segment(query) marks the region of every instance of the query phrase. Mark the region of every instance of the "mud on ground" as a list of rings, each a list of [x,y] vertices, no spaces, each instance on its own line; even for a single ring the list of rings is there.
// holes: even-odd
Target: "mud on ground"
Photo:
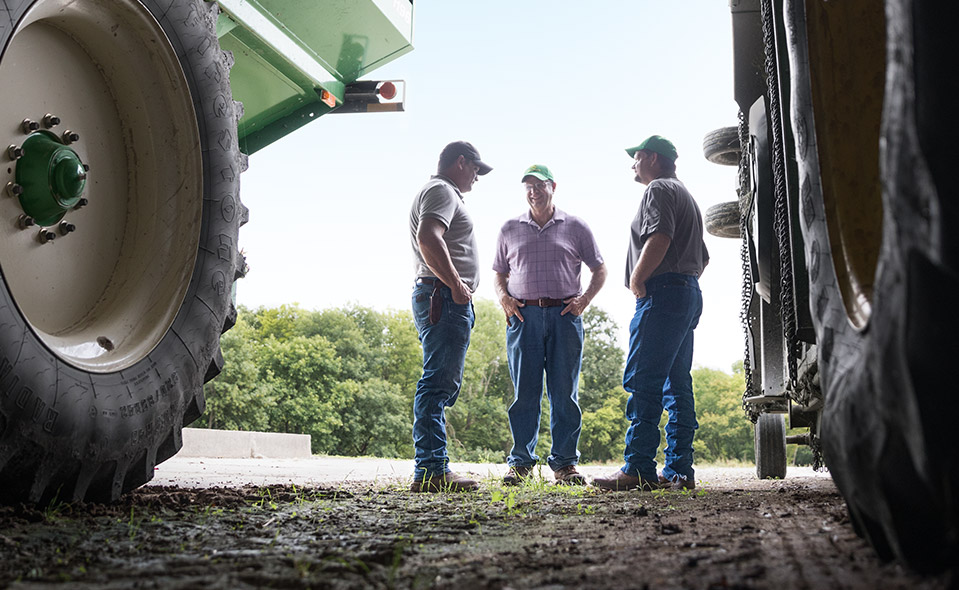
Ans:
[[[829,478],[802,478],[750,484],[700,482],[699,489],[689,492],[605,492],[589,487],[559,487],[540,480],[515,488],[503,488],[495,478],[484,481],[479,492],[454,494],[412,494],[402,482],[354,483],[318,488],[279,486],[195,490],[170,487],[143,487],[114,505],[56,504],[47,508],[0,507],[0,587],[25,588],[399,588],[777,588],[948,588],[949,577],[921,578],[893,564],[882,564],[853,532],[841,499]]]

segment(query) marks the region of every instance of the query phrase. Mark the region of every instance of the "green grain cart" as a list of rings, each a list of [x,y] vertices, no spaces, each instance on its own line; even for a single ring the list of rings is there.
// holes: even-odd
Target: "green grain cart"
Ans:
[[[854,527],[885,557],[898,557],[919,571],[939,571],[959,564],[959,445],[950,434],[959,411],[959,388],[951,370],[959,358],[959,197],[953,172],[959,157],[959,118],[957,111],[959,56],[953,30],[959,19],[959,3],[920,0],[731,0],[736,100],[740,109],[740,125],[707,134],[703,148],[710,161],[740,166],[738,199],[707,211],[707,228],[715,235],[742,239],[743,299],[747,384],[743,405],[756,424],[757,471],[760,477],[786,476],[785,415],[791,427],[809,428],[787,441],[811,445],[816,461],[824,461],[846,500]]]
[[[238,190],[248,155],[326,113],[402,110],[401,83],[358,80],[374,69],[412,50],[412,0],[1,0],[0,11],[0,109],[4,113],[0,223],[0,501],[111,500],[153,478],[154,466],[181,448],[181,429],[204,411],[203,385],[223,367],[218,338],[236,319],[230,288],[246,266],[237,246],[238,229],[248,217]]]

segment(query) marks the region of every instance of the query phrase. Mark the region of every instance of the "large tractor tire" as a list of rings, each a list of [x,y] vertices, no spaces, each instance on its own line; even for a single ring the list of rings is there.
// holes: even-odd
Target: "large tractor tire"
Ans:
[[[247,214],[238,197],[242,163],[236,136],[238,108],[232,100],[229,83],[230,56],[220,51],[215,34],[217,3],[195,0],[0,0],[0,125],[8,150],[1,168],[8,191],[0,206],[0,501],[111,500],[153,478],[154,466],[181,448],[181,429],[204,410],[202,387],[223,366],[218,337],[235,320],[230,288],[244,265],[236,246],[238,229]]]
[[[806,3],[806,15],[794,6],[790,57],[795,71],[812,71],[812,83],[793,83],[793,115],[802,187],[801,216],[825,404],[822,421],[822,442],[825,462],[847,502],[855,527],[885,557],[897,557],[922,573],[954,568],[959,561],[959,450],[952,433],[959,410],[959,393],[950,368],[959,356],[959,314],[955,310],[959,285],[959,198],[955,186],[954,164],[959,158],[959,122],[954,113],[959,57],[951,28],[959,17],[959,5],[912,0],[887,0],[884,5],[872,2]]]

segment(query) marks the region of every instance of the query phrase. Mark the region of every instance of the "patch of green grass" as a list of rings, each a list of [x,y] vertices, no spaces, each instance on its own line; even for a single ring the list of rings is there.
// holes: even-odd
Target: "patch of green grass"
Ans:
[[[278,506],[277,502],[274,500],[271,489],[267,487],[258,489],[259,500],[253,502],[253,506],[260,508],[267,508],[271,510],[276,510]]]
[[[516,508],[516,502],[517,490],[514,488],[507,493],[500,489],[494,489],[491,493],[490,506],[495,505],[501,501],[508,516],[515,516],[519,514],[519,512]]]
[[[143,517],[137,517],[135,513],[135,507],[131,505],[129,519],[127,523],[127,532],[129,540],[133,542],[139,531],[143,521]]]

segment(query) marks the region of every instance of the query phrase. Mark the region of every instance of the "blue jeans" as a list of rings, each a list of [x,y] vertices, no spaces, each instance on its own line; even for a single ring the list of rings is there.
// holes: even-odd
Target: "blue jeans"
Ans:
[[[693,353],[693,333],[702,312],[702,295],[695,276],[667,273],[652,278],[646,282],[647,295],[636,300],[636,310],[630,325],[630,339],[623,384],[629,395],[626,414],[631,424],[626,432],[623,473],[651,481],[657,481],[655,457],[660,441],[659,423],[663,408],[667,410],[665,465],[662,474],[670,480],[677,475],[694,480],[692,441],[697,424],[692,384],[691,369]]]
[[[514,400],[508,411],[509,421],[514,443],[507,462],[512,466],[533,466],[538,460],[535,451],[539,430],[544,371],[546,376],[546,389],[550,405],[550,429],[552,436],[552,448],[547,462],[553,470],[578,463],[579,454],[577,447],[581,429],[581,410],[578,403],[578,382],[581,365],[584,335],[581,317],[568,313],[561,316],[562,306],[540,308],[531,305],[522,308],[523,322],[514,317],[510,318],[507,330],[507,350],[510,373],[514,386]]]
[[[431,325],[429,321],[430,295],[434,286],[427,284],[416,284],[412,298],[413,316],[423,351],[423,374],[417,385],[414,401],[413,439],[415,450],[415,478],[420,480],[442,474],[449,471],[448,465],[445,408],[453,406],[459,393],[471,331],[475,318],[472,303],[458,304],[453,301],[449,287],[441,287],[443,302],[441,318],[437,324]]]

